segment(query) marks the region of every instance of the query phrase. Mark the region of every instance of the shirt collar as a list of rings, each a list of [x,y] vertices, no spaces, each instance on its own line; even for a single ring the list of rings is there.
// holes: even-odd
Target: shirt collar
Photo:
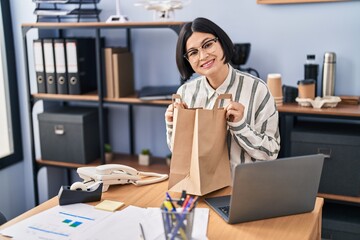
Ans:
[[[205,86],[208,93],[208,99],[210,99],[216,94],[217,96],[221,94],[224,94],[231,81],[231,77],[234,69],[233,68],[230,64],[228,64],[229,68],[228,74],[225,80],[217,89],[213,89],[209,83],[208,82],[205,76],[204,77]]]

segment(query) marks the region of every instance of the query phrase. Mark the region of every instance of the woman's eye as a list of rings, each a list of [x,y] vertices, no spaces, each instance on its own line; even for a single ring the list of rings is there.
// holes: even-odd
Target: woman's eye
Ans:
[[[213,42],[211,41],[210,41],[206,43],[201,47],[204,49],[210,48],[212,46]]]
[[[199,51],[190,51],[188,54],[188,56],[196,56],[198,52]]]

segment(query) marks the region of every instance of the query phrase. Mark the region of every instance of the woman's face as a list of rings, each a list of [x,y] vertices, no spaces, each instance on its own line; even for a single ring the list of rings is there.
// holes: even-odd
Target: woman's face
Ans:
[[[224,53],[220,43],[217,38],[213,35],[208,33],[194,32],[187,41],[186,46],[186,55],[189,62],[194,71],[199,74],[210,78],[221,72],[226,65],[223,61],[223,57]]]

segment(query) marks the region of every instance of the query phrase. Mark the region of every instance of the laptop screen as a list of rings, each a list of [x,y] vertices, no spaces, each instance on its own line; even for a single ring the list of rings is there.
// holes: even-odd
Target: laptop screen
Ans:
[[[237,223],[288,215],[300,213],[309,212],[313,210],[320,180],[324,158],[325,157],[321,154],[284,158],[271,161],[266,161],[237,165],[234,170],[233,186],[231,196],[211,199],[206,198],[205,201],[219,214],[229,223]],[[225,212],[230,212],[227,219]],[[224,208],[229,204],[229,209]]]

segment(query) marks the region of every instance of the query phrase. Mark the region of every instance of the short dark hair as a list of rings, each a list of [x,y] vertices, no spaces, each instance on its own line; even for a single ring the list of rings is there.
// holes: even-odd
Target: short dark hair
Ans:
[[[205,18],[197,18],[191,22],[185,23],[182,27],[178,39],[176,49],[176,60],[177,66],[181,76],[184,81],[188,80],[194,72],[190,64],[183,56],[186,52],[186,43],[193,33],[196,32],[209,33],[217,37],[220,44],[223,50],[224,54],[223,59],[225,63],[229,63],[232,57],[234,50],[233,44],[231,40],[227,34],[220,27],[210,20]]]

